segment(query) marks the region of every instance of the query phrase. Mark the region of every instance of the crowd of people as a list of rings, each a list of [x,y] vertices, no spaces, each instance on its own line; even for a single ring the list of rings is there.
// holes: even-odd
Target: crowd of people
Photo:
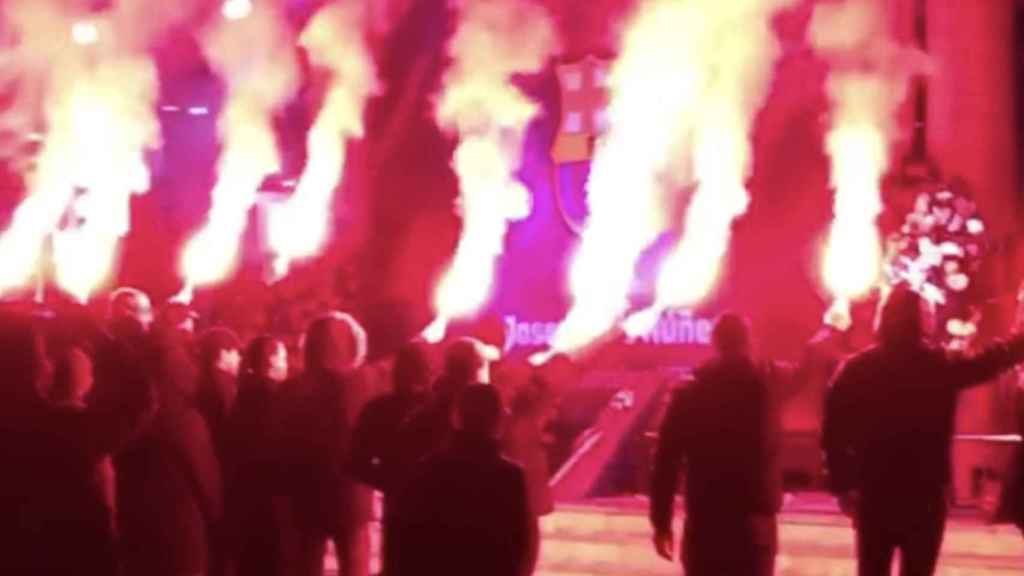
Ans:
[[[373,521],[381,519],[380,572],[388,576],[433,574],[523,576],[533,573],[541,550],[539,519],[553,510],[544,432],[557,404],[566,358],[557,357],[543,367],[497,361],[496,352],[474,339],[457,340],[438,352],[425,342],[409,342],[384,362],[367,365],[367,336],[353,316],[338,312],[325,313],[310,324],[297,345],[269,334],[244,342],[230,329],[216,326],[196,335],[194,317],[185,307],[167,307],[156,320],[146,295],[126,288],[114,293],[104,322],[68,318],[45,330],[38,316],[0,310],[0,449],[6,465],[0,477],[0,536],[5,574],[164,576],[313,576],[323,574],[328,545],[333,545],[341,576],[370,575]],[[829,485],[856,529],[859,574],[886,575],[898,550],[905,576],[927,576],[935,570],[946,522],[954,415],[959,391],[988,381],[1024,360],[1024,335],[992,346],[975,356],[954,356],[927,343],[927,305],[916,293],[897,287],[881,305],[876,345],[847,359],[837,371],[824,402],[823,445]],[[741,316],[725,314],[712,331],[715,356],[674,392],[659,434],[650,503],[656,553],[674,558],[673,511],[684,468],[686,516],[680,556],[689,576],[767,576],[774,573],[783,485],[780,472],[781,408],[789,391],[779,365],[755,361],[749,326]],[[1024,525],[1024,498],[1017,498],[1010,516]]]
[[[876,330],[877,344],[846,359],[836,372],[825,397],[822,443],[829,486],[855,528],[859,576],[888,576],[898,550],[902,576],[930,576],[936,569],[947,519],[951,480],[951,450],[958,393],[989,381],[1024,361],[1024,334],[970,356],[952,354],[929,343],[929,306],[911,289],[898,285],[881,304]],[[780,464],[781,430],[780,409],[784,395],[777,365],[755,361],[749,328],[741,316],[724,315],[712,333],[717,356],[699,368],[691,382],[675,391],[659,435],[650,505],[655,551],[667,560],[674,558],[673,520],[674,500],[684,466],[686,519],[680,554],[688,576],[772,576],[778,545],[777,519],[783,500]],[[1020,498],[1022,474],[1012,476],[1006,519],[1024,528],[1024,499]],[[1014,466],[1024,467],[1021,457]]]
[[[66,320],[58,331],[43,329],[37,316],[11,311],[0,312],[0,449],[6,464],[0,479],[0,541],[4,544],[3,571],[7,574],[165,576],[310,576],[323,574],[328,543],[333,544],[341,576],[370,574],[372,521],[376,518],[374,492],[383,494],[381,571],[386,574],[483,574],[517,576],[532,573],[539,553],[539,518],[552,510],[543,432],[557,399],[549,368],[491,364],[490,350],[477,340],[458,340],[439,352],[423,342],[411,342],[379,365],[366,365],[367,335],[353,317],[336,311],[315,319],[301,338],[299,355],[287,341],[269,334],[244,342],[228,328],[215,327],[196,335],[194,317],[185,309],[168,308],[156,319],[147,296],[137,290],[115,291],[105,321]]]

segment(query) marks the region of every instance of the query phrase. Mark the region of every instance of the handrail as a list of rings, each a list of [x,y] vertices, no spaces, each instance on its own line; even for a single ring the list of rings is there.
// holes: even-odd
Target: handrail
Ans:
[[[604,436],[604,431],[590,429],[594,432],[587,431],[588,436],[577,451],[573,454],[550,480],[548,485],[554,486],[560,482],[575,466],[581,459],[591,451]]]
[[[1020,444],[1024,443],[1024,437],[1020,434],[959,434],[954,436],[954,441],[975,442],[988,442],[998,444]],[[644,433],[644,437],[649,440],[655,440],[659,438],[659,433],[654,431]]]
[[[987,435],[982,434],[961,434],[954,437],[955,441],[987,442],[997,444],[1019,444],[1024,443],[1024,438],[1019,434]]]

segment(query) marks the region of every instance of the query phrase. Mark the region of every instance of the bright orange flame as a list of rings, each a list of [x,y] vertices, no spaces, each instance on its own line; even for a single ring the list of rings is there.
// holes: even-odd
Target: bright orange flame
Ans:
[[[52,236],[56,283],[79,300],[86,300],[114,273],[120,239],[130,230],[130,197],[149,190],[149,175],[144,156],[146,149],[159,143],[159,127],[153,111],[157,95],[157,74],[143,47],[145,37],[125,26],[116,13],[89,23],[88,42],[83,42],[82,24],[53,4],[14,2],[8,14],[25,40],[9,57],[22,69],[16,73],[31,87],[33,79],[45,86],[41,105],[47,127],[34,172],[29,177],[29,195],[18,208],[11,225],[0,239],[0,292],[23,286],[38,270],[46,239]],[[41,33],[51,45],[43,47],[32,42]],[[53,29],[72,29],[69,36],[52,34]],[[15,108],[13,113],[32,114],[32,110]]]
[[[574,351],[588,346],[610,330],[626,310],[638,257],[666,228],[663,196],[672,185],[661,176],[672,169],[677,150],[689,130],[688,120],[697,109],[705,78],[696,53],[690,50],[694,36],[701,34],[702,17],[693,4],[662,0],[652,0],[641,5],[629,25],[620,54],[610,73],[609,131],[596,149],[587,188],[590,213],[570,273],[570,288],[575,302],[553,338],[552,349],[559,351]]]
[[[515,178],[526,128],[540,109],[512,83],[512,76],[539,72],[555,48],[554,30],[546,12],[533,4],[500,0],[493,2],[475,2],[462,5],[460,22],[449,49],[453,62],[444,79],[444,86],[436,112],[440,126],[459,133],[460,143],[454,155],[454,167],[460,183],[460,210],[463,220],[462,234],[453,261],[436,288],[434,303],[438,318],[428,331],[433,339],[442,339],[448,321],[471,316],[487,303],[490,297],[497,258],[503,253],[505,236],[510,222],[526,217],[531,211],[529,192]]]
[[[849,303],[873,289],[880,280],[883,255],[876,221],[883,208],[880,184],[889,163],[889,135],[893,127],[894,112],[905,92],[907,71],[899,68],[898,61],[907,57],[887,37],[881,5],[870,1],[849,1],[843,4],[817,6],[811,26],[811,41],[820,52],[837,59],[830,76],[828,88],[834,107],[831,127],[827,139],[827,148],[832,164],[832,185],[835,191],[834,216],[824,257],[822,273],[826,286],[837,300],[825,317],[843,324],[849,316]],[[859,56],[867,65],[851,69],[842,59],[852,54]]]
[[[228,278],[235,271],[241,252],[241,239],[246,227],[249,212],[255,204],[259,188],[266,176],[280,170],[280,160],[272,120],[274,112],[294,94],[298,84],[298,71],[287,25],[267,3],[259,3],[246,18],[221,21],[212,33],[203,37],[203,48],[209,60],[228,85],[227,105],[220,119],[222,150],[218,166],[218,180],[212,193],[212,207],[204,225],[188,242],[182,255],[181,266],[186,284],[193,288],[216,284]]]
[[[327,5],[310,21],[300,40],[315,64],[328,70],[333,77],[322,108],[308,135],[308,161],[295,193],[287,202],[277,207],[270,213],[268,225],[268,241],[275,258],[274,263],[275,273],[279,279],[287,273],[293,260],[315,257],[323,248],[330,235],[330,218],[333,195],[341,180],[344,171],[347,141],[363,136],[363,114],[366,102],[378,87],[373,59],[364,41],[365,12],[358,2]]]
[[[576,303],[555,338],[555,349],[572,350],[588,345],[610,329],[626,310],[636,259],[663,229],[660,196],[686,182],[678,162],[690,162],[699,185],[689,203],[683,239],[664,263],[658,279],[656,305],[627,319],[622,327],[629,333],[648,331],[666,308],[696,303],[714,287],[728,245],[732,221],[745,212],[749,201],[744,183],[752,161],[748,135],[755,112],[761,107],[778,50],[771,26],[771,16],[792,0],[694,1],[651,0],[642,4],[627,34],[622,55],[613,72],[612,130],[596,156],[588,188],[591,213],[580,254],[573,265],[572,286]],[[675,181],[665,181],[665,173],[676,173]]]
[[[749,146],[745,130],[738,126],[731,130],[711,130],[703,132],[699,138],[696,150],[696,172],[700,182],[687,211],[684,234],[679,244],[663,264],[658,278],[655,310],[660,314],[636,315],[633,329],[628,321],[625,327],[628,334],[635,334],[649,331],[665,309],[693,305],[705,297],[714,287],[719,275],[721,263],[728,249],[733,220],[745,213],[750,201],[744,183]]]
[[[872,289],[878,281],[882,262],[882,253],[876,219],[883,209],[879,184],[888,161],[885,134],[879,129],[868,126],[839,126],[835,127],[828,137],[828,149],[833,161],[833,182],[835,189],[835,214],[830,233],[823,269],[825,282],[833,295],[840,299],[849,300],[862,296]]]
[[[702,10],[707,21],[701,63],[710,78],[695,123],[693,151],[695,177],[699,183],[689,204],[682,239],[663,264],[658,277],[655,306],[650,310],[633,315],[622,326],[631,335],[650,331],[665,309],[695,305],[714,289],[730,242],[732,223],[746,212],[750,199],[745,185],[752,163],[752,149],[749,137],[755,115],[763,104],[775,62],[781,52],[771,25],[773,14],[792,2],[788,0],[748,0],[735,3],[706,2]],[[742,28],[742,35],[734,32]]]
[[[131,230],[130,203],[132,195],[149,191],[150,177],[143,153],[157,141],[159,131],[154,111],[157,94],[157,74],[150,61],[144,58],[123,58],[108,63],[95,70],[91,78],[78,83],[68,95],[70,130],[77,149],[72,150],[60,170],[71,169],[76,178],[76,185],[85,191],[70,205],[71,216],[79,221],[68,228],[57,232],[52,241],[57,285],[83,302],[115,272],[120,240]]]

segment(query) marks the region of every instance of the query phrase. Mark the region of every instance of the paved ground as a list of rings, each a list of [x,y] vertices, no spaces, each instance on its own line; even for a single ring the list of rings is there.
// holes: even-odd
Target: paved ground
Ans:
[[[629,497],[560,505],[555,513],[543,520],[544,541],[538,576],[680,576],[680,568],[656,557],[651,547],[649,527],[646,516],[647,499]],[[780,520],[780,551],[777,564],[777,576],[855,576],[853,533],[848,520],[840,514],[831,498],[820,493],[789,497]],[[948,527],[938,576],[1007,576],[1024,574],[1024,539],[1015,528],[989,525],[970,510],[957,510],[953,514]],[[337,575],[333,553],[329,552],[325,562],[329,576]]]

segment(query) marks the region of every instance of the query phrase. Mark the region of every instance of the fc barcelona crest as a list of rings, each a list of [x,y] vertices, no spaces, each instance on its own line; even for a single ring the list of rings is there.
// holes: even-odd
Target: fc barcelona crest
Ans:
[[[561,121],[559,131],[552,148],[555,194],[561,214],[568,227],[576,233],[581,232],[587,216],[586,192],[585,187],[596,142],[608,129],[609,84],[611,63],[593,56],[587,56],[581,60],[562,64],[557,67],[561,96]]]

